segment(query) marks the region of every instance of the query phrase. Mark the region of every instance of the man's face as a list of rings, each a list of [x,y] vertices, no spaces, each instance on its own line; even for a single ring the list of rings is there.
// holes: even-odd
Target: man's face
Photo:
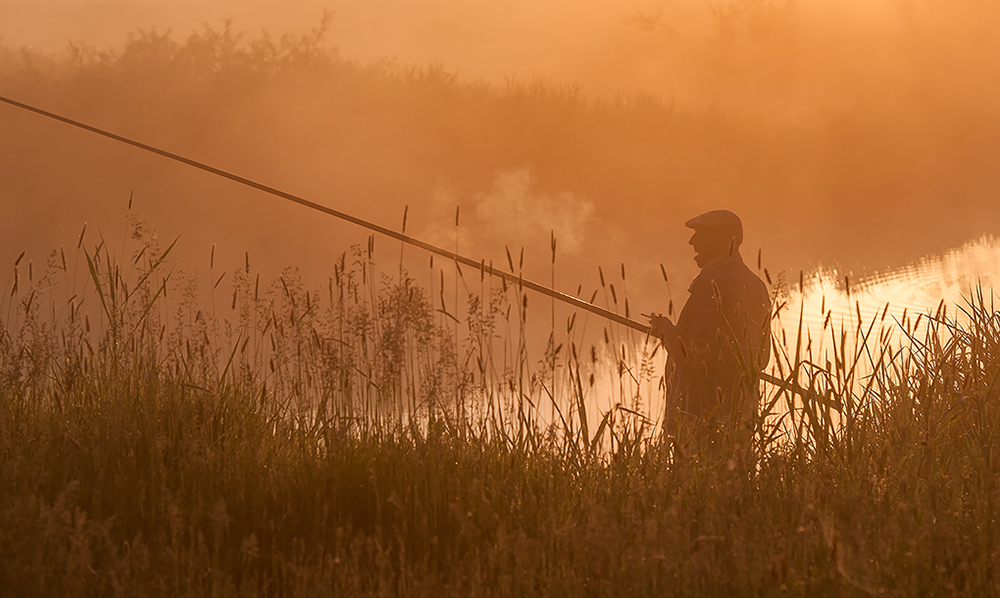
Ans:
[[[704,267],[706,264],[720,256],[729,255],[733,242],[733,235],[712,229],[696,228],[694,233],[688,243],[693,246],[695,253],[695,260],[699,267]]]

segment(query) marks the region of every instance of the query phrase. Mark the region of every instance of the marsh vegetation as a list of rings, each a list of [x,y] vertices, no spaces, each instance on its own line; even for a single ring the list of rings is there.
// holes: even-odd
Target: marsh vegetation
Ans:
[[[646,352],[611,327],[594,336],[609,347],[590,348],[572,322],[552,335],[566,344],[529,359],[524,350],[523,310],[534,308],[514,285],[474,294],[459,314],[400,269],[396,276],[376,278],[371,244],[345,252],[326,288],[309,289],[289,270],[274,281],[258,280],[249,262],[200,292],[169,266],[170,250],[133,218],[128,242],[112,242],[84,230],[77,251],[54,251],[45,267],[19,259],[2,308],[0,407],[0,561],[4,595],[623,595],[736,595],[987,594],[996,589],[996,457],[992,454],[1000,364],[1000,321],[988,293],[970,296],[962,323],[940,311],[902,324],[909,333],[901,343],[882,342],[879,320],[825,331],[835,362],[817,366],[813,343],[775,339],[780,364],[808,393],[771,387],[753,424],[756,439],[747,460],[711,453],[675,459],[648,406],[660,390]],[[593,384],[591,365],[615,370],[620,387]],[[587,417],[601,393],[610,394],[615,407]]]
[[[993,456],[1000,374],[1000,323],[990,289],[971,287],[962,302],[904,316],[880,308],[838,321],[787,308],[797,286],[775,275],[775,373],[789,384],[767,387],[747,455],[696,454],[677,460],[660,428],[662,352],[634,333],[553,308],[518,288],[278,207],[4,111],[2,253],[14,262],[0,309],[0,595],[424,595],[428,596],[987,595],[997,592],[997,457]],[[890,262],[963,241],[995,212],[996,170],[981,150],[995,145],[991,79],[949,68],[948,55],[923,66],[949,73],[958,102],[916,78],[910,111],[877,97],[845,100],[806,124],[728,108],[640,97],[591,99],[574,87],[512,81],[505,87],[465,81],[442,68],[354,62],[324,43],[324,26],[303,37],[248,37],[228,28],[205,29],[182,41],[154,31],[136,33],[124,47],[104,52],[73,45],[60,55],[0,48],[2,92],[315,198],[380,222],[397,221],[405,206],[432,198],[427,211],[412,211],[410,230],[544,281],[573,281],[577,294],[621,311],[666,303],[658,255],[668,224],[633,231],[637,217],[659,224],[701,211],[707,194],[748,207],[748,231],[810,231],[771,239],[765,258],[817,260],[842,249],[848,263],[895,238]],[[714,46],[741,57],[746,44],[784,56],[793,36],[746,37],[746,14],[722,11],[733,31]],[[130,189],[169,243],[133,217],[125,235],[111,233]],[[911,233],[924,217],[941,227],[942,240],[928,246]],[[451,225],[456,199],[472,197],[463,226]],[[556,269],[548,258],[551,234],[566,248]],[[977,200],[952,203],[948,223],[938,216],[942,197]],[[177,230],[212,230],[217,246],[200,233],[174,242]],[[644,25],[662,34],[665,22],[653,16]],[[937,31],[917,29],[916,44]]]

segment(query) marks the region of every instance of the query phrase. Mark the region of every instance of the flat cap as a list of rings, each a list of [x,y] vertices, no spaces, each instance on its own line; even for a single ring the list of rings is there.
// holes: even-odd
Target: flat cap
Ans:
[[[738,242],[742,241],[743,235],[743,230],[740,218],[734,213],[728,210],[714,210],[702,214],[685,222],[685,226],[694,229],[710,229],[731,234],[736,238]]]

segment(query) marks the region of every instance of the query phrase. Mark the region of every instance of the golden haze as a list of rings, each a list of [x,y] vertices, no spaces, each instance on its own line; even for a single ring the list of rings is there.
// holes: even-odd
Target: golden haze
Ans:
[[[261,180],[383,224],[397,227],[408,204],[408,231],[471,254],[504,263],[504,245],[525,249],[528,275],[549,279],[549,231],[558,236],[557,286],[595,288],[598,264],[608,273],[627,263],[631,292],[640,306],[662,300],[661,260],[675,279],[687,281],[695,272],[682,221],[704,210],[727,206],[741,214],[748,230],[745,256],[754,260],[759,247],[772,272],[833,264],[860,272],[892,267],[986,234],[998,234],[1000,172],[995,167],[1000,131],[1000,41],[996,3],[976,0],[729,2],[577,1],[471,3],[452,0],[345,2],[208,2],[0,1],[1,92]],[[38,263],[59,243],[71,247],[84,220],[117,236],[129,193],[134,191],[136,211],[166,238],[183,231],[182,264],[201,269],[214,241],[229,263],[241,262],[246,248],[257,266],[273,271],[290,263],[321,275],[330,271],[333,258],[366,234],[208,177],[4,107],[2,250],[12,260],[26,247]],[[310,38],[326,9],[332,14],[322,39]],[[261,54],[261,29],[270,30],[274,55]],[[406,256],[411,269],[426,268],[426,255]],[[459,228],[454,227],[455,205],[463,206]],[[381,254],[390,267],[399,248]]]

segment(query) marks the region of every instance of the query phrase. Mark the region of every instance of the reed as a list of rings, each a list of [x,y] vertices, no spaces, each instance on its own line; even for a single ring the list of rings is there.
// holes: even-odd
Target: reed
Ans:
[[[790,383],[768,391],[753,421],[755,441],[747,458],[675,458],[652,406],[660,390],[658,351],[610,325],[590,323],[576,314],[551,331],[550,351],[532,360],[525,334],[529,304],[523,289],[462,273],[449,284],[464,284],[465,314],[440,301],[402,270],[384,277],[376,266],[374,243],[342,253],[325,289],[308,289],[291,268],[271,283],[259,280],[249,261],[235,272],[213,273],[210,299],[169,265],[174,244],[163,247],[136,219],[121,250],[84,230],[75,255],[54,251],[44,269],[20,258],[0,309],[5,315],[0,342],[0,592],[4,595],[615,595],[731,595],[988,594],[997,591],[996,457],[992,449],[1000,368],[1000,321],[988,291],[976,288],[964,306],[894,323],[882,316],[784,343],[775,337],[776,370]],[[624,267],[618,292],[605,280],[610,305],[626,303]],[[884,332],[894,325],[906,332],[895,345]]]

